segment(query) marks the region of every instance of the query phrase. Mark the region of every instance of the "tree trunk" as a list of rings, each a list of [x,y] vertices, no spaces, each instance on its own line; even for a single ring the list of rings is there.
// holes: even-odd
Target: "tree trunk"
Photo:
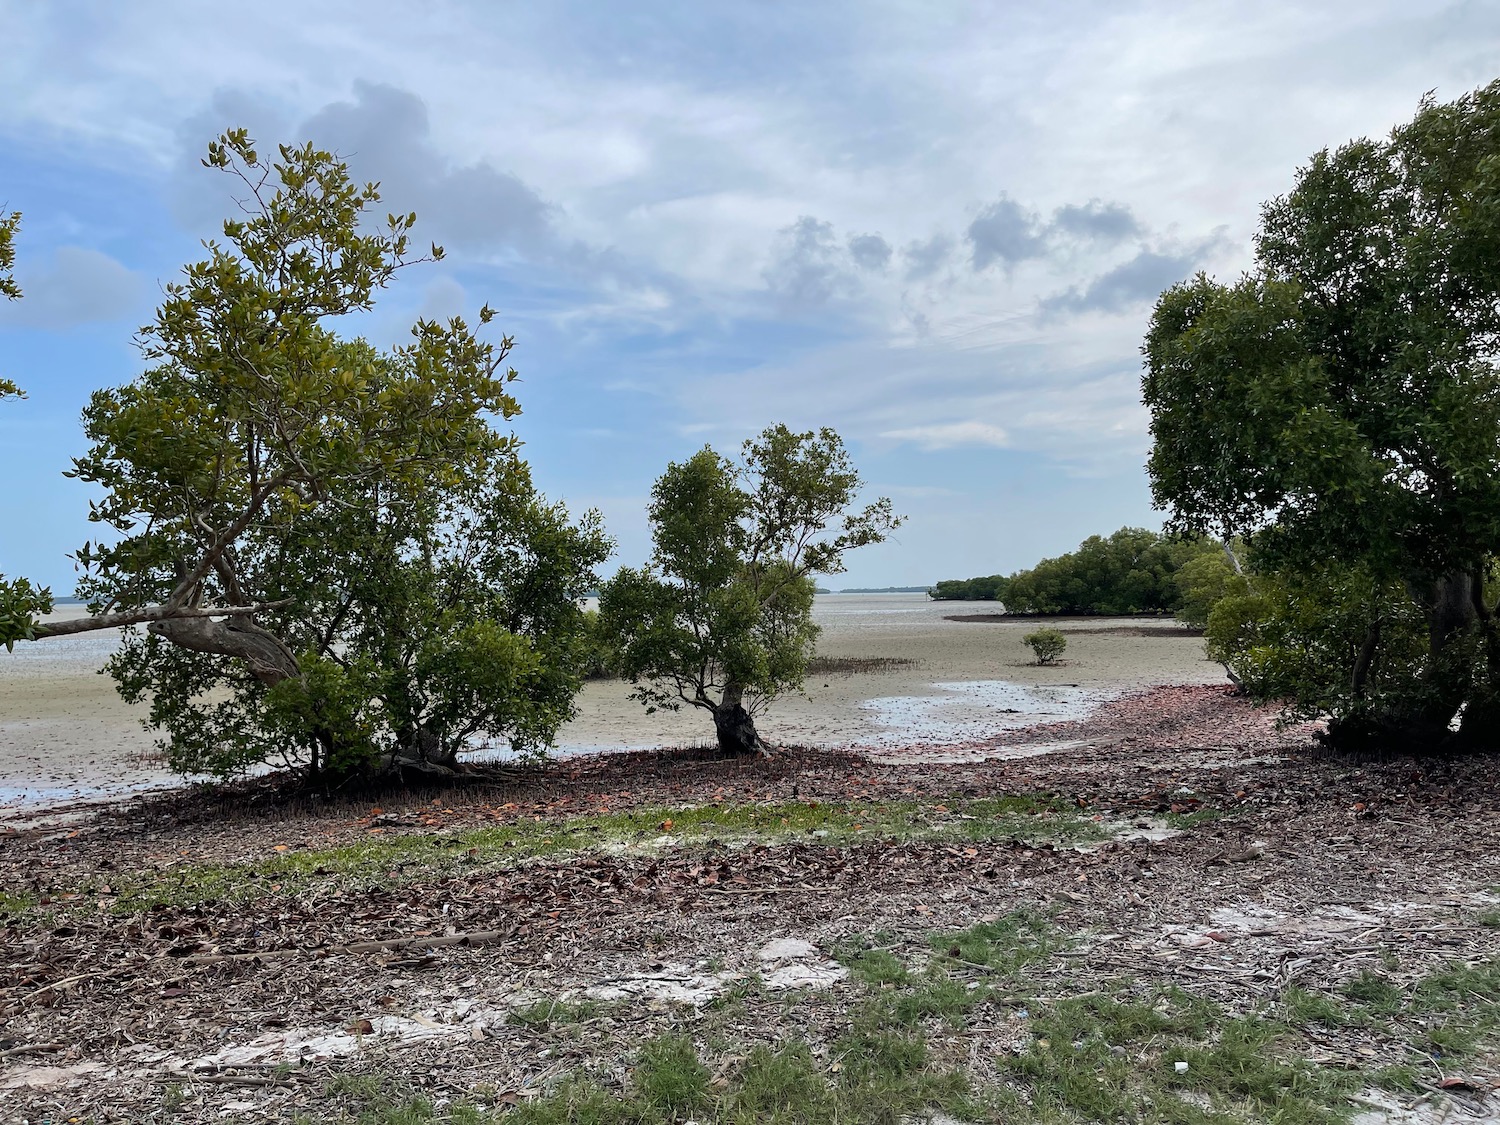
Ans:
[[[1466,750],[1500,751],[1500,633],[1495,614],[1485,603],[1482,572],[1476,578],[1471,592],[1475,614],[1483,637],[1485,658],[1485,675],[1482,681],[1473,685],[1466,701],[1458,735],[1458,743]]]
[[[1382,622],[1378,616],[1370,625],[1357,656],[1351,679],[1351,693],[1357,699],[1363,699],[1365,694],[1367,679],[1380,643]]]
[[[1408,701],[1330,721],[1326,742],[1338,750],[1356,752],[1404,752],[1427,753],[1453,747],[1452,720],[1473,693],[1473,681],[1466,669],[1454,667],[1452,645],[1476,623],[1475,576],[1466,571],[1453,571],[1422,583],[1410,582],[1407,589],[1425,612],[1429,637],[1429,652],[1418,695]],[[1378,625],[1368,634],[1357,658],[1351,685],[1355,697],[1363,696],[1369,665],[1379,641]]]
[[[395,755],[391,763],[392,767],[398,770],[412,769],[420,772],[450,774],[456,771],[458,764],[456,747],[445,747],[441,738],[433,731],[425,727],[418,726],[404,730],[398,735]]]
[[[767,748],[756,731],[752,717],[743,705],[743,690],[739,685],[731,684],[726,686],[722,700],[713,710],[719,749],[725,755],[738,756],[767,752]]]
[[[301,674],[296,657],[282,640],[247,617],[230,617],[219,619],[208,617],[189,617],[156,621],[148,625],[148,631],[163,637],[175,645],[194,651],[227,656],[244,660],[255,677],[267,685],[273,685]]]
[[[1441,576],[1433,582],[1426,596],[1419,599],[1427,615],[1429,638],[1429,655],[1424,677],[1427,693],[1416,719],[1420,734],[1435,743],[1448,740],[1452,719],[1472,692],[1473,684],[1467,669],[1459,670],[1452,666],[1452,643],[1472,628],[1476,620],[1474,589],[1475,575],[1460,571]]]

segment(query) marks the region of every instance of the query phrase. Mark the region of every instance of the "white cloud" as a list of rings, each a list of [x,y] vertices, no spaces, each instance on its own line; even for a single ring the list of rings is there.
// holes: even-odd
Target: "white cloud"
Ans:
[[[959,422],[917,426],[883,431],[878,436],[888,439],[915,443],[930,451],[947,449],[959,446],[987,446],[1003,448],[1010,444],[1009,435],[998,426],[976,421]]]
[[[139,311],[146,288],[144,279],[108,255],[94,249],[66,246],[55,249],[48,260],[39,264],[27,261],[23,253],[15,276],[25,295],[21,301],[0,302],[0,324],[39,328],[56,329],[94,322],[114,320]]]

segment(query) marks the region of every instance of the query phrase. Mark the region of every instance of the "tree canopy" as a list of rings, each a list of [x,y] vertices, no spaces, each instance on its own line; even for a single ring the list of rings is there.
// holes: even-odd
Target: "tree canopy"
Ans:
[[[885,497],[861,509],[853,505],[862,483],[838,434],[829,429],[799,433],[777,424],[743,445],[738,463],[706,447],[684,462],[671,464],[654,486],[649,512],[654,538],[653,558],[645,568],[623,568],[601,591],[601,626],[614,647],[619,671],[635,685],[633,694],[651,710],[689,705],[711,712],[720,746],[727,753],[744,753],[763,749],[753,718],[779,695],[801,686],[818,632],[810,617],[816,575],[842,573],[847,552],[882,541],[901,521]]]
[[[1161,295],[1146,339],[1143,390],[1155,439],[1148,466],[1155,498],[1177,531],[1248,537],[1263,573],[1281,575],[1285,591],[1324,581],[1329,603],[1357,602],[1363,622],[1359,637],[1343,636],[1294,694],[1334,717],[1329,735],[1348,744],[1441,745],[1460,715],[1463,742],[1491,742],[1500,728],[1500,646],[1487,589],[1500,537],[1500,252],[1500,82],[1444,105],[1424,98],[1414,119],[1383,140],[1362,139],[1317,154],[1298,173],[1295,189],[1263,207],[1255,271],[1231,285],[1200,276]],[[1391,626],[1412,612],[1425,622],[1425,654],[1416,671],[1392,637]],[[1283,621],[1282,643],[1311,643],[1317,616],[1298,627]]]
[[[103,490],[89,514],[109,535],[77,551],[90,616],[56,623],[2,618],[7,640],[136,625],[110,667],[126,699],[145,701],[174,768],[226,773],[263,761],[286,761],[344,772],[382,760],[446,769],[476,741],[502,742],[522,751],[544,746],[571,709],[583,617],[578,602],[610,548],[592,513],[579,525],[536,495],[514,439],[493,426],[517,414],[509,340],[482,341],[463,319],[416,321],[408,344],[387,350],[336,333],[342,317],[368,309],[404,265],[443,257],[439,246],[414,255],[409,238],[415,214],[370,221],[379,187],[354,183],[340,159],[311,145],[279,148],[276,160],[264,158],[242,130],[212,143],[204,165],[235,176],[247,196],[203,261],[187,266],[140,339],[149,368],[126,386],[97,391],[83,414],[90,447],[70,474]]]

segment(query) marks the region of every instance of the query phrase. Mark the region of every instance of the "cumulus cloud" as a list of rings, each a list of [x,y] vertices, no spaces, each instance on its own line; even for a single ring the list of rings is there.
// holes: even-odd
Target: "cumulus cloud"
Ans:
[[[1163,290],[1191,276],[1198,264],[1219,245],[1217,237],[1180,252],[1164,252],[1147,248],[1081,286],[1074,286],[1064,292],[1042,299],[1039,308],[1044,317],[1092,312],[1117,313],[1155,299]]]
[[[194,226],[224,217],[226,181],[206,176],[199,163],[206,139],[232,127],[245,126],[264,153],[276,142],[311,142],[344,158],[356,182],[378,181],[382,197],[375,214],[416,212],[418,245],[435,240],[451,252],[508,250],[534,256],[558,249],[553,220],[556,209],[518,177],[485,161],[464,163],[448,158],[433,140],[427,106],[416,94],[388,85],[355,81],[352,99],[330,102],[295,125],[256,98],[237,90],[218,91],[209,110],[193,115],[179,131],[183,144],[176,203],[180,217]]]
[[[0,303],[0,322],[22,327],[57,329],[93,322],[115,320],[136,311],[146,290],[144,279],[108,255],[96,250],[66,246],[55,249],[48,263],[28,268],[24,262],[17,272],[17,280],[24,293],[22,301]]]
[[[973,420],[960,422],[917,426],[883,431],[878,435],[883,438],[914,443],[929,451],[946,449],[958,446],[977,446],[1004,447],[1009,444],[1009,435],[1001,427]]]
[[[942,267],[952,254],[955,245],[952,237],[939,232],[926,241],[914,241],[906,245],[902,252],[906,267],[906,277],[910,280],[920,280],[930,276]]]
[[[822,307],[835,298],[849,294],[853,288],[846,250],[836,240],[833,224],[805,215],[779,233],[779,246],[771,264],[765,272],[765,281],[779,303],[790,311]]]
[[[972,264],[975,271],[982,271],[997,263],[1010,267],[1024,261],[1047,257],[1070,244],[1080,243],[1111,246],[1131,238],[1146,236],[1147,230],[1127,205],[1094,198],[1083,204],[1066,204],[1056,209],[1048,220],[1003,194],[999,199],[983,208],[967,228],[965,236],[972,249]]]
[[[850,237],[848,244],[849,252],[855,263],[863,269],[880,271],[885,269],[889,263],[893,252],[888,242],[878,234],[866,234]]]
[[[1047,251],[1046,231],[1036,215],[1005,195],[983,208],[967,228],[966,237],[972,248],[972,260],[975,271],[981,271],[997,263],[1011,266],[1026,260],[1042,257]]]
[[[393,211],[416,210],[424,236],[463,246],[536,250],[550,237],[551,208],[535,191],[513,175],[486,162],[461,165],[448,160],[432,143],[427,106],[418,96],[392,86],[355,82],[353,101],[332,103],[303,122],[297,134],[346,157],[355,178],[380,180],[384,206]]]
[[[1105,202],[1096,198],[1083,205],[1072,204],[1064,205],[1055,211],[1052,222],[1053,229],[1079,238],[1106,243],[1117,243],[1144,233],[1143,226],[1128,206],[1115,202]]]

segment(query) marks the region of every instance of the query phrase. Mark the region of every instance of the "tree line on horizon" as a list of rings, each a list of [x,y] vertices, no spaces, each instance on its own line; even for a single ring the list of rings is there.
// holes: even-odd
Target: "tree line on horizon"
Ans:
[[[1212,538],[1171,536],[1141,528],[1124,527],[1108,536],[1090,535],[1075,550],[1014,573],[938,582],[929,593],[936,600],[1000,601],[1007,613],[1054,615],[1178,614],[1190,603],[1199,573],[1228,567],[1223,545]],[[1178,580],[1185,569],[1187,586]],[[1193,624],[1202,624],[1192,612]]]

